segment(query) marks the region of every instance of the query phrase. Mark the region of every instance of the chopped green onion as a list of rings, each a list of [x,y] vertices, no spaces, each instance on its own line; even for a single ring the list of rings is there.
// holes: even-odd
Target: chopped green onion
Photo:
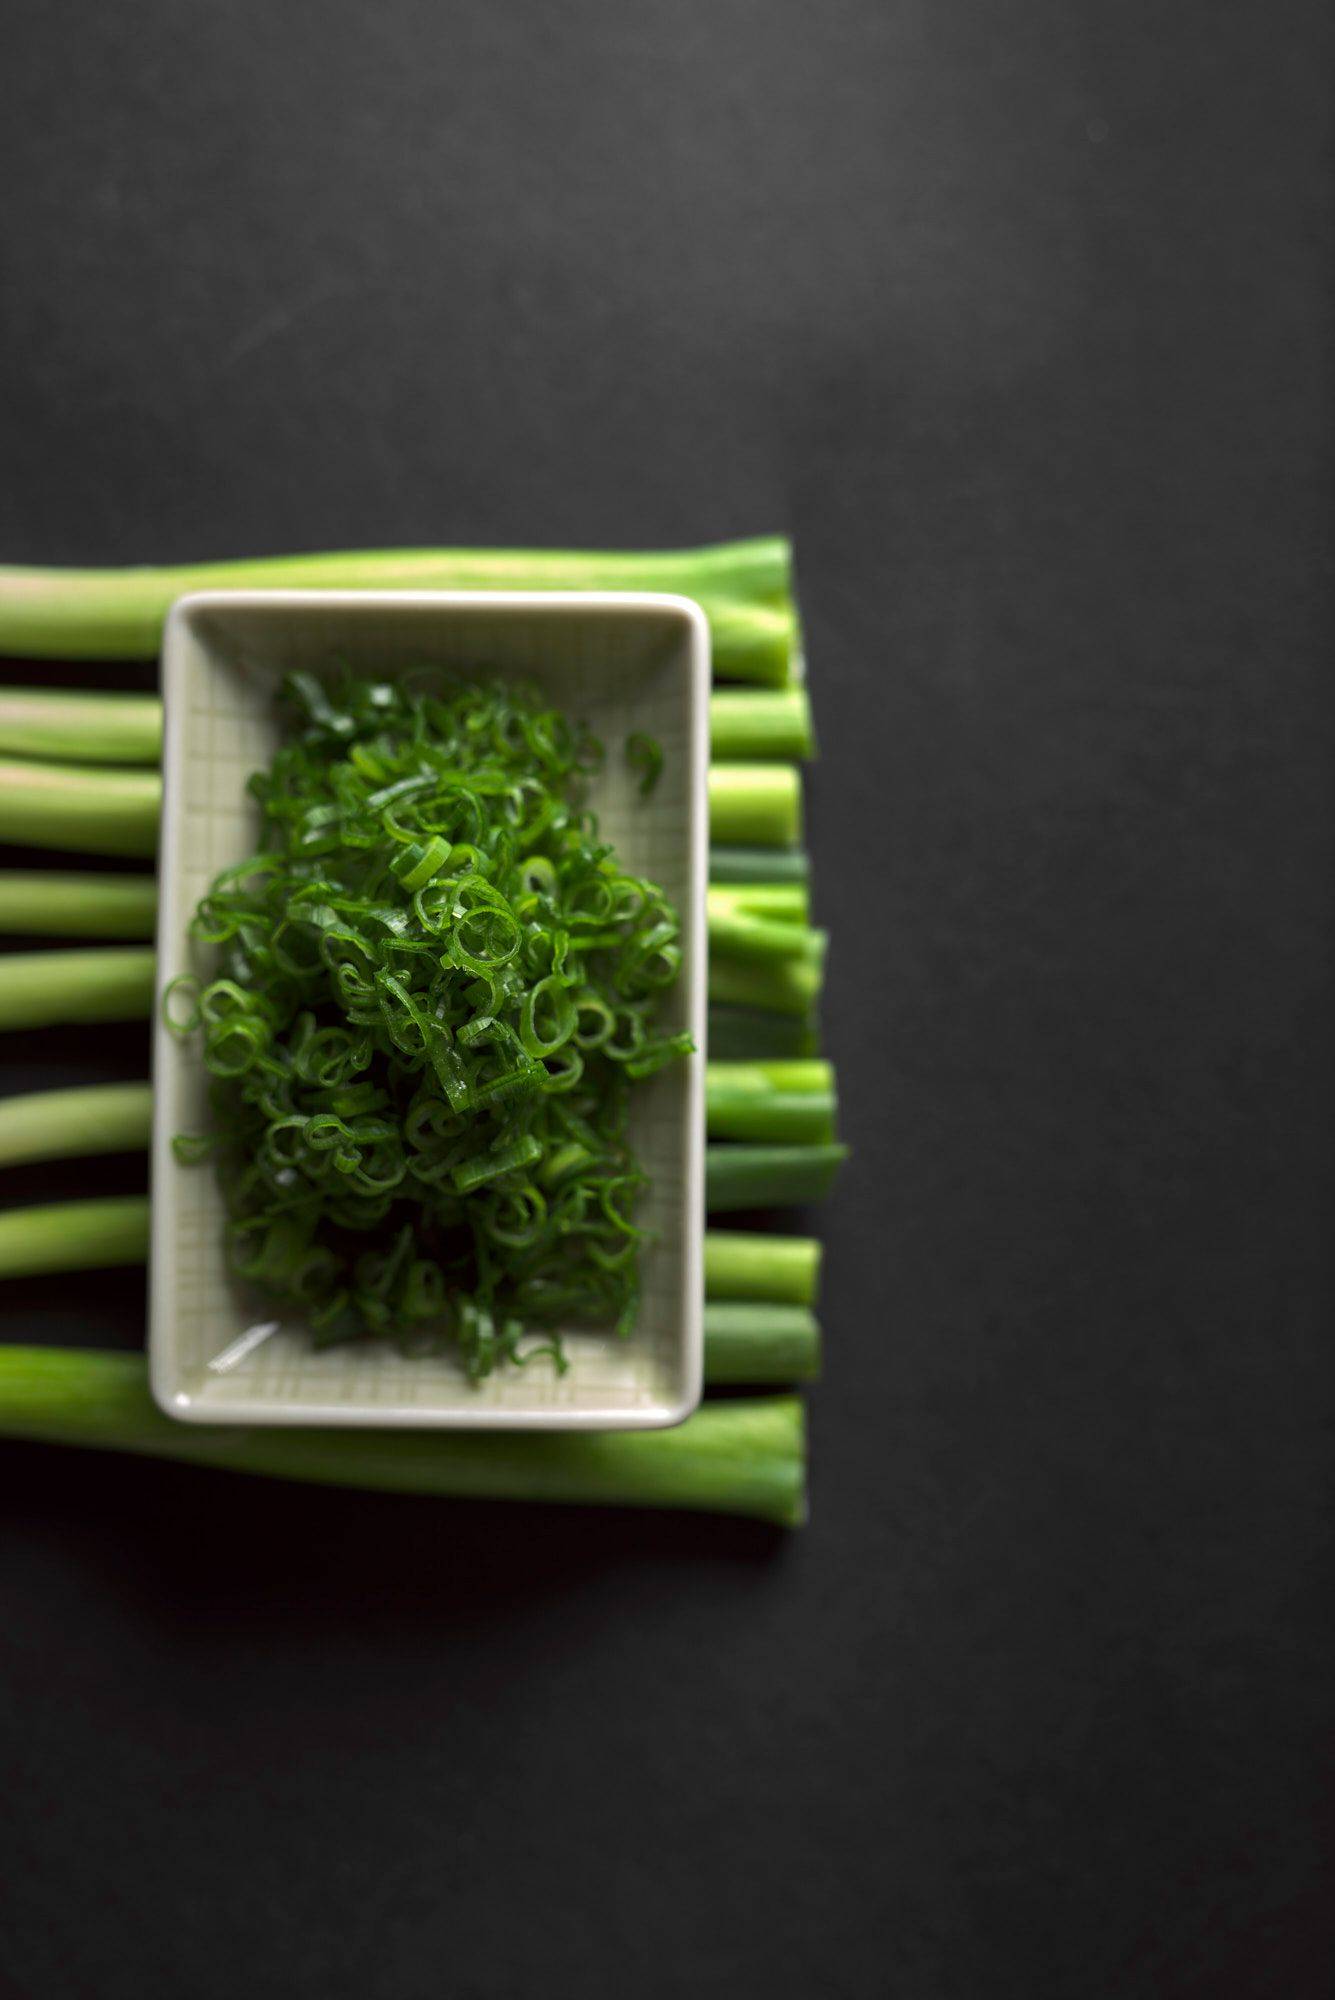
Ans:
[[[663,751],[657,740],[641,732],[632,732],[627,736],[625,748],[627,763],[639,779],[638,789],[641,797],[649,796],[656,786],[663,768]]]

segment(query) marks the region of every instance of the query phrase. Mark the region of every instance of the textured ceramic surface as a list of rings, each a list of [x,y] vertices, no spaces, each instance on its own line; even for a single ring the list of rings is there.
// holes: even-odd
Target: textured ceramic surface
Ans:
[[[341,661],[387,676],[427,661],[470,672],[532,678],[601,737],[609,752],[590,801],[628,868],[660,881],[683,915],[684,968],[664,1015],[704,1047],[709,639],[703,614],[686,599],[647,595],[269,592],[198,595],[180,600],[167,623],[162,668],[166,719],[158,949],[161,986],[181,972],[209,968],[186,935],[194,905],[219,870],[255,851],[258,816],[244,789],[248,773],[267,762],[279,738],[273,694],[286,671]],[[223,1208],[210,1166],[180,1166],[171,1152],[172,1134],[206,1127],[205,1078],[196,1041],[179,1042],[160,1022],[154,1033],[155,1100],[150,1344],[153,1393],[169,1415],[200,1422],[595,1429],[658,1426],[680,1421],[699,1401],[702,1371],[703,1053],[672,1067],[636,1091],[632,1138],[653,1182],[640,1211],[655,1237],[642,1256],[643,1308],[632,1339],[566,1329],[570,1370],[562,1377],[543,1359],[471,1387],[449,1358],[408,1359],[372,1343],[315,1351],[298,1321],[282,1320],[225,1269]],[[621,750],[632,728],[654,734],[665,751],[663,775],[644,800]]]

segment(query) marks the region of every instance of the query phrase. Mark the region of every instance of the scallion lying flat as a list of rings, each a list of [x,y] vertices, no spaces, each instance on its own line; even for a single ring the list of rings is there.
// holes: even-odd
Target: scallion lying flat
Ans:
[[[128,660],[155,657],[168,609],[185,592],[208,589],[303,588],[414,590],[646,590],[679,593],[697,600],[710,622],[714,670],[719,677],[780,688],[801,677],[801,640],[792,594],[790,546],[780,536],[679,551],[635,552],[489,549],[364,551],[270,557],[228,562],[109,570],[0,567],[0,653],[29,658]]]
[[[833,1136],[837,1100],[833,1066],[820,1059],[749,1063],[710,1063],[706,1065],[706,1131],[708,1138],[769,1141],[782,1146],[824,1146]],[[148,1145],[152,1114],[151,1086],[146,1083],[113,1083],[13,1095],[0,1100],[0,1166],[23,1164],[42,1159],[144,1149]]]
[[[116,857],[149,857],[156,852],[161,801],[161,779],[157,770],[86,764],[50,763],[15,759],[0,763],[0,840],[38,847]],[[708,779],[711,836],[721,842],[743,840],[782,849],[801,839],[801,794],[799,774],[793,765],[712,764]]]
[[[134,1195],[40,1204],[0,1211],[0,1277],[11,1278],[140,1263],[147,1258],[151,1219],[149,1196]],[[705,1299],[813,1306],[818,1279],[821,1246],[812,1238],[707,1230],[704,1235]],[[113,1151],[117,1146],[88,1146],[83,1151]],[[0,1152],[0,1166],[12,1164],[11,1158]],[[23,1157],[50,1157],[41,1152]]]
[[[0,1277],[13,1278],[141,1264],[147,1260],[151,1217],[147,1197],[119,1195],[0,1210]]]
[[[157,771],[20,760],[0,761],[0,840],[37,847],[116,857],[148,858],[156,852],[161,799],[161,781]]]
[[[686,1509],[742,1515],[786,1527],[799,1527],[806,1518],[804,1425],[801,1402],[786,1395],[705,1403],[685,1424],[665,1430],[594,1433],[451,1432],[242,1428],[181,1424],[163,1415],[151,1400],[143,1357],[117,1352],[0,1345],[0,1436],[155,1456],[218,1469],[335,1486],[447,1497]]]
[[[156,971],[155,955],[150,949],[101,947],[84,950],[23,952],[0,955],[0,1029],[40,1028],[71,1024],[95,1024],[146,1019],[151,1011]]]
[[[154,696],[114,692],[88,692],[59,689],[0,687],[0,751],[7,755],[77,762],[150,765],[157,763],[161,753],[162,705]]]
[[[156,697],[118,692],[0,687],[0,754],[78,762],[153,765],[161,755],[162,707]],[[809,695],[804,687],[785,688],[724,688],[713,691],[709,705],[711,756],[720,761],[800,761],[812,755],[813,743]]]
[[[147,874],[78,873],[0,870],[0,934],[118,939],[148,939],[154,935],[158,897],[154,876]]]

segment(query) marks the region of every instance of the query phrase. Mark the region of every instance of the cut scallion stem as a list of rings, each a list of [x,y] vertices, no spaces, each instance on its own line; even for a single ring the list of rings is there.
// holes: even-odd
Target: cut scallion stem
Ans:
[[[79,1023],[99,1024],[147,1018],[152,1007],[156,958],[150,949],[98,949],[0,954],[0,1029],[40,1028]]]
[[[708,971],[708,995],[711,1005],[724,1004],[807,1018],[818,1002],[822,986],[825,933],[812,930],[810,952],[797,959],[749,960],[724,951],[711,955]]]
[[[133,1196],[62,1202],[0,1211],[0,1277],[20,1277],[145,1263],[149,1249],[149,1205],[145,1197]]]
[[[809,858],[805,849],[798,847],[782,848],[715,844],[711,846],[709,856],[709,878],[711,885],[742,886],[788,883],[808,884],[810,875]]]
[[[710,1138],[804,1145],[823,1145],[834,1139],[836,1102],[833,1067],[822,1059],[760,1063],[709,1063],[706,1067],[707,1132]]]
[[[169,567],[87,570],[0,566],[0,652],[19,656],[76,659],[148,659],[156,654],[167,612],[176,598],[192,590],[269,588],[404,589],[638,589],[682,593],[700,603],[710,621],[715,672],[722,677],[781,688],[800,675],[801,646],[791,587],[791,550],[785,538],[773,537],[683,551],[629,552],[534,550],[406,550],[294,555]]]
[[[810,929],[802,920],[792,921],[786,915],[772,916],[749,913],[743,906],[718,899],[732,896],[732,891],[722,890],[710,893],[708,904],[708,940],[711,953],[735,961],[747,961],[759,966],[775,961],[807,963],[819,969],[825,952],[824,934]],[[784,895],[791,893],[786,887],[773,893]],[[797,888],[794,893],[803,897],[805,892]]]
[[[152,1111],[152,1087],[146,1083],[114,1083],[14,1095],[0,1099],[0,1167],[54,1158],[78,1157],[120,1151],[144,1150],[149,1142]]]
[[[737,1300],[780,1303],[813,1307],[817,1296],[822,1252],[819,1240],[810,1237],[711,1230],[704,1234],[705,1293],[708,1300]]]
[[[711,1004],[708,1014],[707,1041],[709,1058],[723,1061],[756,1059],[760,1060],[808,1057],[817,1054],[819,1043],[818,1031],[813,1017],[781,1014],[726,1004]]]
[[[848,1150],[843,1144],[809,1145],[758,1145],[722,1143],[706,1146],[706,1208],[711,1213],[724,1213],[747,1209],[808,1204],[827,1197]]]
[[[443,1432],[245,1428],[181,1424],[163,1415],[152,1402],[142,1356],[104,1351],[0,1346],[0,1434],[22,1439],[143,1454],[236,1471],[336,1486],[439,1496],[692,1509],[745,1515],[792,1528],[805,1520],[805,1439],[801,1401],[785,1395],[705,1403],[685,1424],[664,1430],[601,1433]]]
[[[809,919],[809,893],[804,881],[774,883],[710,884],[706,895],[710,917],[743,916],[794,927],[805,926]]]
[[[704,1318],[706,1380],[711,1386],[743,1385],[756,1387],[804,1382],[816,1378],[820,1367],[820,1328],[810,1309],[799,1304],[729,1301],[706,1304]]]
[[[715,760],[739,760],[801,761],[812,756],[814,748],[809,697],[804,686],[782,689],[725,688],[714,691],[710,704],[710,749]]]
[[[117,764],[156,764],[161,754],[162,706],[154,696],[124,693],[2,687],[0,691],[0,752],[19,756]]]
[[[802,801],[800,773],[794,765],[771,763],[714,763],[708,773],[710,836],[714,844],[747,843],[762,847],[785,848],[795,846],[802,838]]]
[[[12,760],[0,763],[0,839],[25,845],[122,857],[150,857],[156,852],[162,781],[156,770],[110,769],[99,766]]]
[[[0,934],[135,939],[151,938],[156,927],[157,884],[152,874],[70,874],[51,871],[0,871]]]

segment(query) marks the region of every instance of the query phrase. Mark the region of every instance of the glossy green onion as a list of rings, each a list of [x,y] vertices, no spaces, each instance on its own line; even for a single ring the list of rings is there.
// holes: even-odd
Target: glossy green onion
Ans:
[[[763,1208],[804,1205],[826,1198],[849,1151],[843,1144],[807,1145],[771,1145],[731,1144],[725,1142],[706,1146],[706,1208],[711,1214]]]
[[[0,1029],[42,1028],[71,1024],[96,1024],[145,1019],[152,1008],[156,960],[151,949],[101,948],[82,950],[0,954]]]
[[[145,1263],[149,1241],[149,1205],[144,1197],[133,1196],[62,1202],[0,1211],[0,1277],[21,1277]]]
[[[0,763],[0,840],[26,845],[118,857],[150,857],[156,852],[161,801],[161,778],[156,771],[12,760]]]
[[[13,1095],[0,1099],[0,1167],[49,1159],[145,1149],[149,1142],[152,1111],[151,1087],[145,1083],[111,1083]]]
[[[708,771],[710,840],[721,845],[737,843],[779,848],[793,847],[802,839],[802,797],[800,772],[791,764],[767,763],[714,763]]]
[[[0,1346],[0,1434],[19,1439],[155,1456],[221,1469],[326,1485],[442,1497],[695,1509],[753,1517],[789,1528],[806,1519],[803,1405],[793,1396],[776,1396],[705,1403],[685,1424],[664,1430],[596,1433],[443,1432],[245,1428],[182,1424],[163,1415],[152,1402],[143,1357],[114,1351]]]
[[[782,688],[801,675],[801,638],[792,598],[791,551],[786,539],[773,537],[680,551],[644,552],[533,550],[409,550],[303,554],[153,568],[76,569],[0,566],[0,653],[20,656],[107,660],[148,659],[156,654],[167,613],[175,599],[191,590],[252,588],[554,590],[648,590],[683,594],[699,602],[710,622],[714,670],[719,677]]]
[[[0,687],[0,752],[26,757],[120,764],[156,764],[161,755],[162,703],[151,695],[123,693]]]
[[[710,751],[715,760],[803,761],[815,753],[809,696],[804,686],[781,689],[726,688],[714,691],[710,704]]]
[[[775,1233],[750,1233],[727,1230],[709,1230],[704,1235],[705,1298],[815,1306],[823,1248],[816,1238]]]
[[[148,874],[72,874],[49,871],[0,871],[0,934],[131,939],[150,939],[155,932],[157,897],[155,877]]]
[[[706,1381],[712,1386],[743,1385],[753,1387],[785,1385],[810,1381],[820,1373],[820,1325],[806,1305],[786,1303],[759,1303],[741,1300],[706,1304],[704,1316]]]
[[[805,849],[798,847],[782,848],[715,844],[711,846],[709,856],[709,879],[711,884],[731,886],[794,883],[807,884],[810,876],[809,858]]]
[[[706,1071],[707,1132],[710,1138],[803,1145],[823,1145],[834,1139],[836,1107],[833,1065],[820,1059],[745,1063],[707,1063]]]

